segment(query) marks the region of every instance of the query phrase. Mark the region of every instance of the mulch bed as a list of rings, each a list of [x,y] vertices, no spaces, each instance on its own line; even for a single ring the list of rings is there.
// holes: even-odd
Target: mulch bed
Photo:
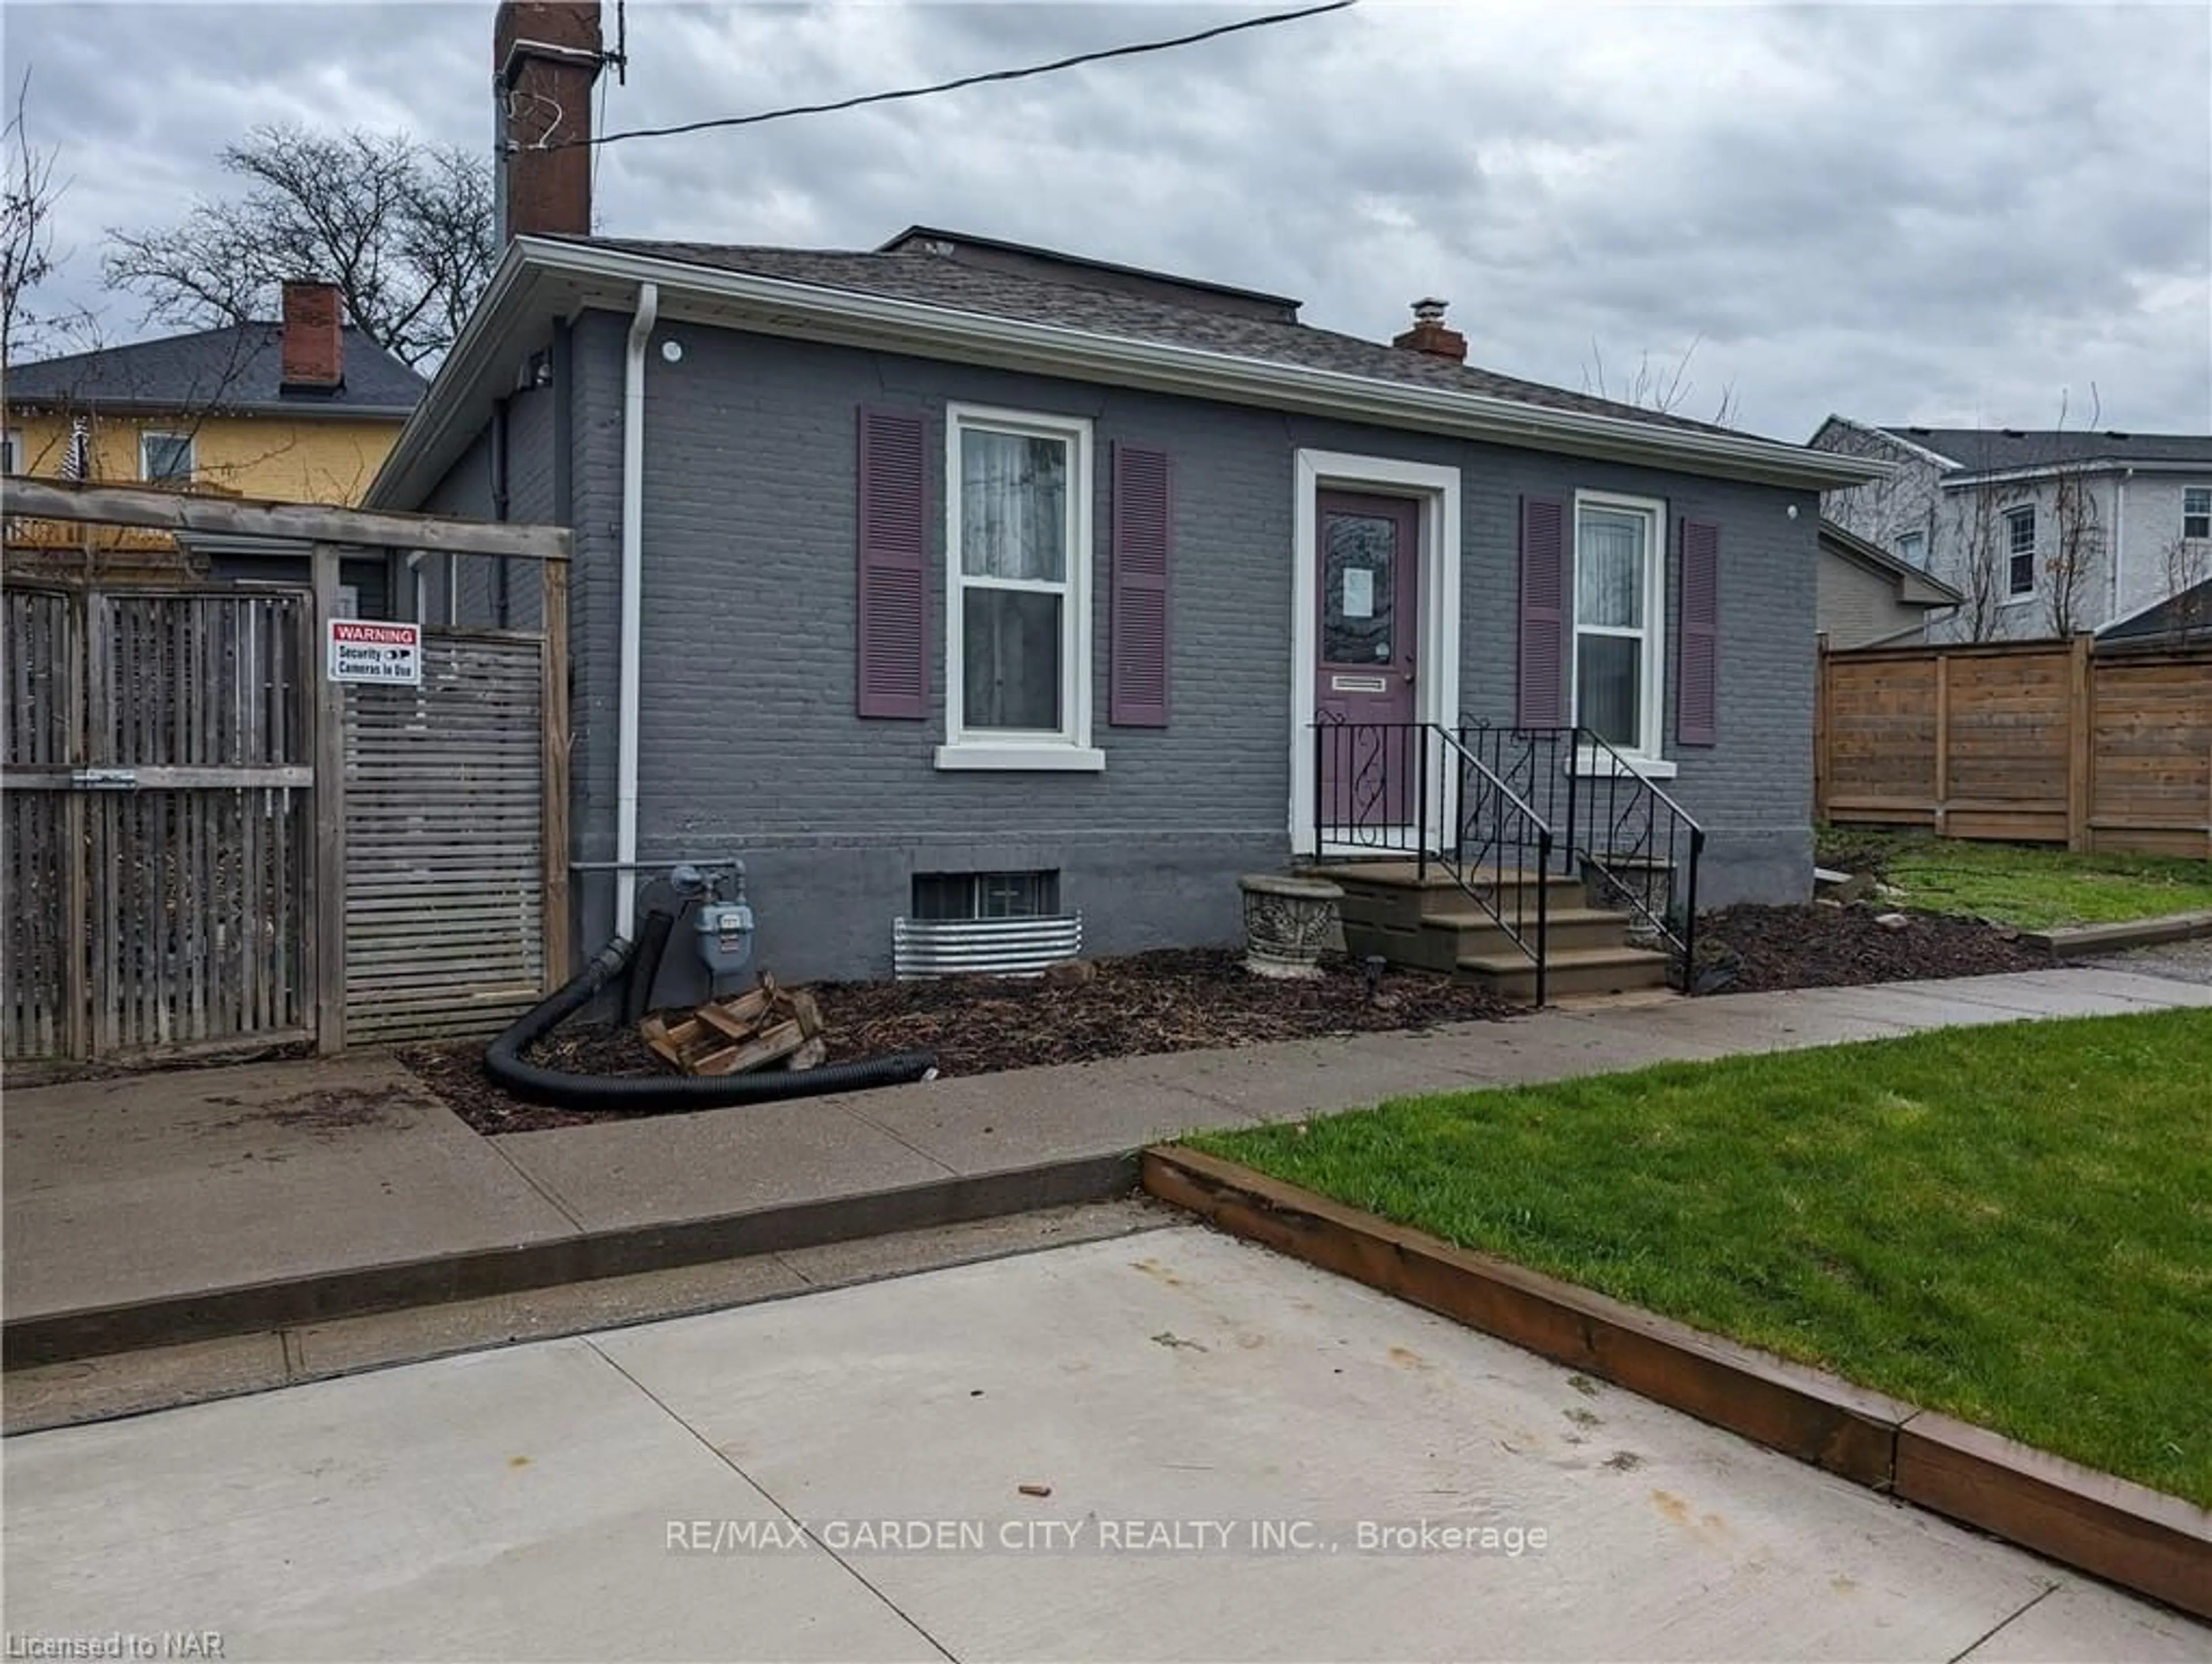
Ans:
[[[1068,987],[980,978],[814,984],[831,1064],[917,1049],[934,1051],[942,1075],[962,1075],[1349,1033],[1417,1029],[1444,1022],[1497,1018],[1518,1009],[1479,986],[1419,972],[1392,970],[1383,978],[1381,1002],[1370,1002],[1361,972],[1345,959],[1324,960],[1321,978],[1299,982],[1261,978],[1244,971],[1235,951],[1165,950],[1098,961],[1094,980]],[[495,1134],[632,1118],[634,1112],[574,1112],[525,1104],[493,1085],[481,1070],[482,1042],[408,1047],[398,1056],[480,1133]],[[632,1031],[617,1024],[571,1021],[532,1051],[531,1061],[574,1072],[617,1077],[671,1073]]]
[[[2000,973],[2050,967],[2051,955],[2017,940],[2017,934],[1982,921],[1953,915],[1907,910],[1907,926],[1897,930],[1876,923],[1890,909],[1869,905],[1767,905],[1743,904],[1700,917],[1696,949],[1700,992],[1749,992]]]

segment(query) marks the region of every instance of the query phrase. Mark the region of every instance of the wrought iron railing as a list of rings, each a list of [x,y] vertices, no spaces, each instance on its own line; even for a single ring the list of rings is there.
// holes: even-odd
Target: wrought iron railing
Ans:
[[[1432,865],[1440,868],[1534,966],[1536,1003],[1546,999],[1548,890],[1543,878],[1553,868],[1554,834],[1528,802],[1454,733],[1439,723],[1353,723],[1324,717],[1315,723],[1315,848],[1317,855],[1411,857],[1424,879]]]
[[[1596,903],[1629,911],[1637,931],[1667,945],[1679,959],[1683,990],[1694,987],[1698,884],[1706,833],[1678,802],[1611,744],[1586,726],[1526,727],[1464,721],[1455,730],[1429,723],[1363,723],[1322,719],[1315,724],[1315,849],[1319,854],[1411,858],[1425,875],[1431,862],[1443,862],[1454,879],[1540,967],[1547,925],[1541,874],[1579,877]],[[1485,869],[1523,875],[1519,884],[1483,883]]]
[[[1523,798],[1450,731],[1437,730],[1452,781],[1453,796],[1444,806],[1452,839],[1449,869],[1455,883],[1534,966],[1534,1004],[1543,1006],[1547,994],[1549,875],[1555,834]]]

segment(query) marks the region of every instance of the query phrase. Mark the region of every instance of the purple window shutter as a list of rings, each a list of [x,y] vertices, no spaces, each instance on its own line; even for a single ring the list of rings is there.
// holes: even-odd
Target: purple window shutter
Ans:
[[[1554,727],[1561,724],[1566,658],[1565,626],[1566,584],[1565,506],[1561,501],[1523,497],[1521,512],[1521,559],[1518,639],[1517,722],[1522,727]]]
[[[1680,524],[1680,627],[1678,649],[1677,741],[1685,746],[1711,746],[1717,743],[1719,527],[1684,518]]]
[[[1165,452],[1115,442],[1112,449],[1112,506],[1109,722],[1116,726],[1165,728],[1169,721],[1170,592],[1174,530],[1173,462]]]
[[[857,706],[860,717],[925,719],[928,692],[927,581],[928,559],[926,420],[918,413],[862,407],[859,413],[858,473]]]

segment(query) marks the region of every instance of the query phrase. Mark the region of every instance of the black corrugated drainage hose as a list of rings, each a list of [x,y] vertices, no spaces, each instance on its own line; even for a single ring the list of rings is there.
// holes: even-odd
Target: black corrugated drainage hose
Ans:
[[[664,908],[655,908],[646,915],[623,985],[621,1010],[623,1025],[635,1029],[649,1009],[652,991],[678,915]]]
[[[619,936],[608,942],[570,982],[516,1020],[485,1051],[485,1072],[502,1088],[525,1100],[562,1108],[640,1112],[712,1108],[861,1089],[927,1079],[935,1074],[934,1053],[915,1051],[802,1070],[772,1070],[723,1077],[612,1078],[574,1074],[525,1062],[520,1054],[589,1002],[629,966],[635,946]]]

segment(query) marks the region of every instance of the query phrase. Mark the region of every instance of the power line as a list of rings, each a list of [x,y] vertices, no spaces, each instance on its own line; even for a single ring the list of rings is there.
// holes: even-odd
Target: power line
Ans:
[[[1329,0],[1328,3],[1237,21],[1177,37],[1130,44],[1079,54],[1030,66],[977,74],[938,83],[855,96],[830,102],[787,107],[746,115],[706,119],[671,126],[631,130],[532,147],[553,150],[583,144],[595,147],[624,140],[676,136],[711,130],[746,126],[794,117],[838,112],[870,105],[916,99],[988,83],[1009,82],[1045,75],[1089,64],[1191,46],[1242,32],[1294,21],[1351,8],[1358,0]]]

